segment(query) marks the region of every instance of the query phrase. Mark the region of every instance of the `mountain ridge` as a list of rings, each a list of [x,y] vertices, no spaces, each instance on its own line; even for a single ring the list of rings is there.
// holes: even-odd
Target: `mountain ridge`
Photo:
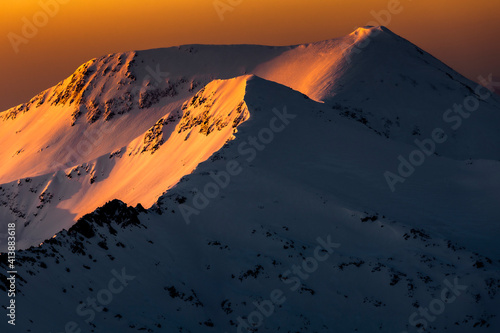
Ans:
[[[411,331],[424,327],[438,331],[487,332],[499,327],[498,304],[500,252],[493,235],[498,234],[496,199],[500,182],[495,175],[500,167],[499,162],[474,160],[472,164],[434,155],[394,193],[389,191],[382,175],[397,156],[415,148],[376,134],[365,126],[333,112],[329,106],[307,98],[302,93],[268,80],[250,76],[226,83],[235,88],[245,85],[245,100],[250,117],[238,125],[235,137],[164,194],[147,210],[114,200],[82,218],[67,231],[63,230],[41,245],[18,253],[17,308],[28,314],[25,321],[18,318],[17,329],[62,331],[68,323],[84,331],[106,332],[167,331],[194,332],[277,332],[337,332]],[[189,206],[200,214],[189,215],[189,225],[181,211]],[[444,311],[433,307],[444,295]],[[200,95],[209,104],[210,88]],[[189,130],[204,131],[203,122]],[[44,312],[42,308],[58,309],[54,314]],[[204,195],[208,201],[197,202]]]
[[[435,148],[435,154],[457,161],[475,159],[500,160],[495,144],[500,138],[496,130],[500,115],[495,99],[480,102],[481,108],[457,131],[444,127],[443,113],[470,93],[471,89],[459,74],[448,73],[449,68],[414,45],[383,27],[359,28],[346,37],[290,47],[253,46],[185,46],[109,55],[86,62],[71,76],[36,97],[23,109],[0,113],[0,138],[8,148],[0,152],[3,168],[0,181],[5,187],[0,215],[4,221],[13,219],[27,226],[36,224],[45,231],[22,246],[34,245],[61,229],[68,228],[80,217],[112,199],[122,199],[132,206],[140,202],[149,207],[164,192],[194,170],[198,164],[214,155],[233,134],[229,134],[229,124],[247,112],[245,102],[246,91],[226,82],[247,82],[252,74],[251,82],[272,82],[287,87],[319,104],[314,107],[332,119],[345,118],[383,138],[415,147],[414,139],[425,140],[436,127],[443,127],[443,132],[449,139]],[[190,159],[187,167],[167,156],[178,156],[181,162],[186,156],[172,153],[180,143],[165,143],[175,133],[180,141],[192,142],[191,133],[181,137],[183,130],[200,134],[207,141],[201,143],[203,156]],[[49,227],[41,223],[42,219],[59,220],[59,217],[49,217],[46,212],[64,213],[62,220]],[[160,170],[166,166],[176,170],[172,179],[163,175]],[[227,131],[215,147],[207,143],[222,131]],[[217,100],[205,95],[205,91],[226,96]],[[192,116],[186,102],[194,108],[203,107]],[[150,186],[134,186],[138,178]],[[203,100],[202,106],[192,101],[196,97]],[[227,120],[216,115],[223,109]],[[239,121],[235,129],[245,125]],[[174,130],[177,125],[186,128]]]

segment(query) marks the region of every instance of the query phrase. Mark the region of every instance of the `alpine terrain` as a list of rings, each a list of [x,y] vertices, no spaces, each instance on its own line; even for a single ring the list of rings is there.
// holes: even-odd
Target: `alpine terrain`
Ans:
[[[499,225],[500,160],[500,98],[495,93],[467,79],[420,48],[383,27],[364,27],[340,38],[310,44],[281,47],[246,45],[192,45],[106,55],[83,64],[69,77],[23,104],[0,113],[0,289],[4,295],[14,291],[15,315],[1,321],[1,332],[497,332],[500,328],[500,266]],[[14,228],[16,241],[15,264],[11,267],[8,238]],[[12,303],[2,302],[2,310],[11,314]]]

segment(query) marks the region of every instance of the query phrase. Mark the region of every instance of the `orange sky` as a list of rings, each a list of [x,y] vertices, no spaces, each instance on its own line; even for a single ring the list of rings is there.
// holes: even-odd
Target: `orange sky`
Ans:
[[[28,101],[31,97],[68,76],[82,63],[92,58],[114,52],[145,49],[195,43],[225,44],[242,43],[282,45],[310,42],[342,36],[351,32],[356,27],[375,21],[372,11],[388,10],[388,4],[396,0],[186,0],[0,0],[0,110]],[[471,79],[492,73],[500,77],[500,40],[497,36],[500,31],[500,1],[496,0],[399,0],[398,13],[391,15],[390,21],[378,20],[380,24],[388,26],[391,30],[418,45]],[[17,54],[8,36],[23,36],[23,17],[27,21],[41,25],[34,34],[17,45]],[[45,15],[40,3],[53,3],[59,1],[56,15]],[[221,3],[231,7],[231,11],[225,11],[222,21],[213,3]]]

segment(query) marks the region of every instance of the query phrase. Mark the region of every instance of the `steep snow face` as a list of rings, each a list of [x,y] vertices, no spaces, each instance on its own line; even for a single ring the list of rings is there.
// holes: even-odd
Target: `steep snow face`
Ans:
[[[114,166],[108,177],[104,177],[103,185],[94,187],[86,196],[98,197],[105,193],[107,197],[104,202],[113,198],[117,198],[134,205],[140,203],[147,207],[151,206],[161,194],[177,183],[183,176],[192,172],[200,162],[205,161],[217,151],[228,141],[232,139],[237,131],[237,126],[249,118],[249,113],[244,100],[246,81],[248,77],[239,77],[234,79],[213,81],[202,89],[181,108],[176,114],[163,117],[144,135],[131,142],[129,146],[125,149],[121,158]],[[103,204],[102,197],[95,201],[78,208],[80,212],[89,211],[90,207]]]
[[[285,52],[281,55],[259,66],[255,70],[255,74],[266,79],[285,85],[303,93],[312,99],[318,101],[322,101],[335,95],[335,83],[343,74],[349,68],[346,62],[345,53],[349,44],[356,43],[350,35],[345,38],[336,39],[299,46]]]
[[[164,78],[158,81],[144,80],[145,76],[135,64],[137,55],[133,53],[111,55],[90,61],[80,67],[72,76],[33,99],[28,103],[9,110],[1,114],[0,131],[0,141],[5,145],[0,154],[0,159],[4,167],[0,176],[0,182],[7,182],[21,178],[38,176],[87,162],[126,146],[134,138],[142,134],[161,117],[178,107],[191,92],[188,92],[194,83],[178,78],[168,80]]]
[[[363,27],[345,37],[296,47],[257,67],[255,73],[264,78],[286,85],[307,95],[317,101],[323,101],[341,115],[363,123],[379,135],[409,144],[432,137],[432,132],[437,128],[443,130],[442,136],[447,139],[435,148],[438,154],[458,159],[479,158],[500,160],[499,150],[491,148],[500,145],[500,137],[497,130],[500,123],[500,99],[494,94],[465,78],[429,54],[383,27]]]
[[[252,67],[288,49],[258,46],[183,46],[174,48],[113,54],[89,61],[78,68],[73,75],[35,97],[29,102],[0,113],[0,141],[4,148],[0,152],[0,161],[3,167],[0,173],[0,184],[27,177],[42,175],[87,162],[126,146],[133,139],[141,135],[162,117],[177,109],[205,85],[215,79],[229,79],[249,73]]]
[[[161,194],[177,183],[183,176],[192,172],[199,163],[207,159],[233,138],[239,124],[248,119],[249,113],[244,100],[246,82],[249,76],[244,76],[233,79],[213,81],[198,92],[181,107],[168,113],[157,121],[154,126],[122,148],[84,163],[49,174],[4,184],[1,189],[0,198],[4,204],[0,209],[0,220],[4,223],[16,221],[18,228],[18,248],[24,248],[38,244],[64,228],[68,228],[81,216],[110,200],[117,198],[134,205],[141,203],[147,207],[151,206]]]
[[[17,321],[18,331],[62,332],[68,322],[74,322],[82,332],[326,332],[414,332],[423,325],[438,332],[496,332],[500,324],[496,311],[500,305],[500,251],[495,236],[499,232],[497,205],[500,163],[493,161],[475,161],[468,163],[438,156],[430,156],[426,163],[394,193],[389,191],[381,174],[392,167],[397,155],[411,151],[411,146],[379,136],[361,124],[339,116],[327,105],[313,101],[286,87],[254,77],[212,83],[218,87],[240,92],[240,83],[246,85],[244,100],[251,117],[238,126],[235,137],[160,198],[154,207],[146,211],[114,201],[81,219],[75,226],[40,245],[18,254],[18,293],[15,300],[26,317]],[[176,128],[184,137],[209,130],[189,116],[204,114],[199,101],[211,96],[209,88],[185,106],[192,112]],[[154,150],[163,137],[158,122],[148,133],[146,142],[137,143],[137,148],[155,157],[164,147]],[[88,299],[102,301],[102,311],[94,309]],[[0,274],[6,274],[6,260],[0,260]],[[432,308],[430,320],[421,312]],[[110,284],[114,290],[109,300]],[[0,329],[8,325],[1,320]]]
[[[360,28],[349,36],[357,40],[346,49],[345,53],[349,68],[336,78],[334,88],[334,96],[324,100],[341,114],[361,122],[379,134],[391,139],[411,144],[417,139],[421,141],[432,137],[432,132],[436,129],[442,129],[447,140],[436,147],[437,154],[458,159],[478,158],[500,160],[498,149],[490,149],[500,144],[497,128],[500,123],[500,99],[494,94],[472,82],[416,46],[383,27]]]

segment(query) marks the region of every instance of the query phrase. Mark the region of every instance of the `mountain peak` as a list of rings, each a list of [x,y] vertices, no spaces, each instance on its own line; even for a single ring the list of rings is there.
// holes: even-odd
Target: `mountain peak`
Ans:
[[[391,30],[384,26],[371,26],[367,25],[367,26],[360,27],[355,30],[348,36],[353,37],[358,41],[362,41],[368,38],[373,39],[371,38],[386,36],[397,36],[396,34],[391,31]]]

